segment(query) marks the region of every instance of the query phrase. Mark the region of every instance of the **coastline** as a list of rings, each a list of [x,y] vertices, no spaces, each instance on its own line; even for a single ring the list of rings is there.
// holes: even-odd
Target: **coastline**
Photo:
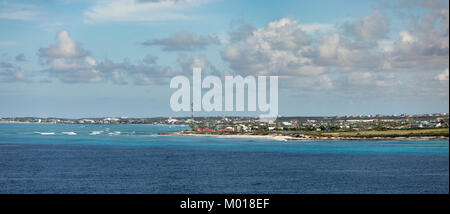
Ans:
[[[449,137],[441,136],[423,136],[401,137],[402,136],[396,137],[312,137],[314,136],[297,137],[278,135],[259,135],[237,134],[226,134],[222,135],[218,134],[212,134],[190,133],[175,132],[173,133],[160,133],[157,135],[174,136],[180,136],[199,137],[203,137],[226,138],[240,138],[261,139],[265,139],[279,141],[331,141],[354,140],[400,140],[428,140],[441,139],[445,139],[449,140]]]

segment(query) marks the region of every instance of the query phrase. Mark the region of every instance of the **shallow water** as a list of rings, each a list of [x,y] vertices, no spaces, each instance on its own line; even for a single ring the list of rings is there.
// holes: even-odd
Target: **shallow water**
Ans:
[[[183,130],[189,127],[142,125],[76,125],[54,124],[0,124],[0,193],[445,193],[449,193],[449,144],[447,140],[379,141],[293,141],[284,142],[262,139],[158,136],[157,133]]]

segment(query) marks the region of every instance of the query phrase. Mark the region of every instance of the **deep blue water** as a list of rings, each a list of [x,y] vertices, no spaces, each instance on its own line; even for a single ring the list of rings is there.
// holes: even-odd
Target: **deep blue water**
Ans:
[[[236,139],[195,137],[158,136],[157,133],[183,130],[189,127],[142,125],[74,125],[52,124],[0,124],[0,193],[444,193],[449,194],[449,140],[401,141],[291,141],[286,142],[258,139]]]

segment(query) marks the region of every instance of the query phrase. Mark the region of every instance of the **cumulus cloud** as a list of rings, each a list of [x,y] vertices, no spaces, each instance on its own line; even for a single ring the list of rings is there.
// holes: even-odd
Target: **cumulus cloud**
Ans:
[[[186,14],[185,9],[189,9],[207,2],[207,0],[120,0],[114,1],[104,0],[96,1],[96,4],[83,13],[86,18],[85,21],[89,23],[116,22],[146,22],[159,21],[174,20],[187,19],[190,17]]]
[[[229,63],[232,69],[241,74],[267,75],[270,74],[277,75],[314,74],[321,73],[322,68],[314,68],[311,59],[305,56],[311,47],[312,39],[306,32],[302,30],[298,20],[285,18],[267,24],[264,28],[253,30],[249,27],[236,28],[243,32],[235,31],[231,32],[231,42],[225,48],[221,54],[223,59]],[[307,66],[309,69],[302,68]]]
[[[228,33],[230,42],[236,42],[241,41],[252,35],[252,34],[256,29],[256,28],[246,23],[242,20],[235,20],[231,22],[231,25]]]
[[[361,87],[365,87],[366,89],[373,90],[374,87],[387,87],[398,86],[400,83],[399,77],[394,73],[392,72],[349,72],[344,75],[347,78],[343,80],[343,85],[354,87],[353,86]]]
[[[361,39],[379,39],[386,38],[389,31],[390,21],[384,14],[381,10],[374,10],[372,14],[364,17],[360,19],[353,23],[348,23],[344,24],[344,29],[348,34]]]
[[[398,31],[398,39],[394,40],[389,40],[385,37],[388,30],[389,19],[383,20],[384,15],[376,9],[373,14],[365,17],[350,25],[346,25],[349,30],[344,34],[334,33],[323,36],[310,56],[317,65],[342,68],[349,70],[355,69],[365,71],[375,72],[380,70],[392,72],[393,71],[406,71],[421,72],[447,68],[449,64],[448,58],[449,50],[449,40],[448,9],[439,9],[434,8],[429,10],[421,17],[413,22],[409,28]]]
[[[399,39],[394,42],[391,48],[392,50],[387,57],[387,60],[391,68],[399,70],[404,70],[417,71],[443,69],[448,67],[449,63],[448,59],[449,55],[449,13],[447,8],[442,10],[434,10],[424,15],[407,29],[403,30],[399,32]]]
[[[223,59],[229,63],[231,68],[239,74],[246,75],[277,75],[281,77],[281,81],[286,82],[282,86],[297,87],[302,87],[317,90],[328,90],[335,87],[333,76],[330,76],[330,68],[337,68],[341,70],[352,69],[356,68],[371,71],[378,69],[382,66],[382,55],[377,52],[378,43],[375,42],[349,38],[344,35],[336,33],[329,33],[319,37],[314,37],[314,31],[305,32],[303,25],[297,20],[286,18],[276,21],[268,23],[264,28],[256,29],[249,27],[237,27],[232,31],[230,31],[230,37],[240,39],[230,39],[230,42],[221,54]],[[334,73],[338,70],[332,69]]]
[[[0,82],[6,83],[9,82],[25,82],[29,81],[27,73],[19,66],[13,64],[8,62],[0,62]]]
[[[334,30],[335,30],[335,26],[331,24],[317,23],[311,23],[307,24],[302,24],[300,25],[302,30],[309,33],[324,32],[330,32]]]
[[[321,86],[322,87],[324,88],[322,89],[329,89],[333,88],[333,83],[331,79],[328,75],[321,75],[319,78],[319,82]]]
[[[56,43],[39,50],[39,56],[42,63],[48,68],[44,70],[49,75],[68,83],[85,82],[110,82],[116,84],[131,84],[146,85],[167,83],[170,78],[179,74],[190,75],[193,67],[200,67],[209,74],[223,75],[223,68],[217,69],[209,60],[207,56],[195,52],[195,56],[186,52],[204,50],[211,46],[225,42],[224,48],[220,53],[221,59],[227,63],[235,75],[279,75],[281,87],[301,88],[305,90],[336,90],[352,92],[361,91],[380,91],[412,85],[423,82],[422,88],[448,85],[448,76],[449,18],[448,9],[442,7],[438,1],[419,1],[424,15],[418,18],[409,26],[394,33],[390,32],[390,11],[373,10],[371,14],[344,24],[342,29],[334,25],[319,23],[303,23],[293,18],[284,18],[270,22],[258,28],[243,22],[233,22],[229,30],[227,41],[221,41],[214,35],[198,35],[183,31],[174,34],[166,38],[153,38],[141,43],[145,46],[155,46],[169,52],[179,51],[184,53],[167,53],[163,54],[179,54],[174,67],[157,65],[158,57],[151,54],[132,62],[128,60],[114,62],[108,59],[97,60],[65,31],[58,33]],[[189,5],[194,6],[206,1],[192,0],[122,0],[118,1],[97,1],[85,14],[86,18],[93,23],[108,21],[149,21],[185,18],[186,14],[180,12]],[[21,81],[27,78],[27,73],[18,66],[3,62],[0,73],[0,81]],[[27,59],[22,55],[17,55],[15,59],[19,62]],[[409,80],[408,84],[398,84]],[[411,78],[405,81],[401,78]]]
[[[229,33],[231,37],[240,39],[231,39],[229,43],[221,54],[223,59],[229,63],[231,68],[241,74],[246,75],[275,75],[293,77],[299,77],[311,75],[318,78],[326,73],[328,69],[333,68],[353,69],[355,68],[369,70],[380,69],[383,65],[382,54],[377,52],[378,42],[347,38],[344,34],[332,33],[326,34],[320,37],[315,37],[311,34],[304,31],[304,26],[296,20],[285,18],[267,24],[264,28],[251,30],[253,28],[247,27],[238,27]]]
[[[296,89],[302,89],[301,91],[305,92],[306,91],[323,91],[330,90],[335,88],[335,80],[331,79],[333,78],[326,74],[320,74],[322,75],[306,76],[298,76],[292,77],[282,76],[279,81],[283,84],[281,84],[280,87],[290,89],[295,88]],[[290,93],[295,93],[300,91],[294,90],[292,91],[290,90]]]
[[[373,74],[370,72],[351,72],[348,76],[347,78],[349,83],[351,84],[358,85],[367,85],[371,84],[374,80],[374,74]]]
[[[97,68],[103,75],[107,80],[112,80],[116,84],[126,84],[128,83],[127,79],[132,80],[135,84],[140,85],[146,85],[167,83],[170,78],[177,75],[179,71],[176,71],[169,67],[160,66],[153,64],[142,63],[140,64],[134,64],[126,60],[116,63],[110,60],[106,59],[98,64]]]
[[[398,31],[398,37],[394,39],[389,37],[390,33],[390,20],[382,10],[374,10],[371,14],[353,22],[347,22],[344,26],[344,33],[328,31],[324,34],[318,34],[311,30],[307,30],[298,20],[285,18],[269,23],[262,28],[255,28],[240,22],[241,26],[234,24],[229,32],[229,42],[221,54],[223,60],[229,63],[231,69],[242,75],[276,75],[283,76],[282,81],[295,82],[299,85],[309,85],[309,88],[313,88],[310,84],[306,84],[305,80],[311,81],[316,85],[320,85],[320,78],[322,82],[331,81],[333,87],[340,85],[336,81],[351,85],[362,87],[369,85],[373,87],[388,87],[393,86],[400,81],[394,73],[398,71],[405,71],[423,73],[448,68],[449,22],[448,8],[443,9],[439,1],[420,1],[421,7],[430,8],[424,10],[425,14],[414,21],[409,28]],[[441,76],[436,79],[445,79],[445,72]],[[342,81],[341,76],[345,77]]]
[[[349,69],[353,68],[376,69],[380,67],[381,60],[381,56],[375,49],[378,44],[374,42],[364,41],[358,41],[352,40],[348,38],[343,35],[336,33],[323,36],[322,41],[318,43],[313,56],[316,63],[320,65],[329,66],[335,66]]]
[[[209,36],[199,36],[184,31],[180,31],[171,36],[171,37],[159,39],[154,39],[143,42],[142,45],[147,46],[162,46],[164,51],[187,51],[202,50],[211,45],[220,45],[220,40],[215,36],[207,35]]]
[[[180,54],[177,59],[177,62],[180,68],[182,73],[186,75],[186,74],[191,75],[192,73],[192,69],[195,68],[201,68],[204,75],[215,75],[217,76],[230,75],[230,74],[224,71],[219,71],[204,55],[194,56],[189,56],[185,54]]]
[[[301,23],[297,20],[285,18],[272,22],[261,28],[255,28],[244,23],[240,25],[234,25],[229,32],[229,41],[221,54],[223,60],[229,63],[230,68],[240,75],[280,75],[281,86],[318,90],[328,90],[332,89],[345,90],[350,89],[366,91],[371,90],[392,90],[396,87],[406,87],[401,84],[401,77],[394,73],[400,69],[417,72],[429,71],[429,69],[440,69],[444,66],[448,68],[448,10],[434,11],[427,15],[408,29],[399,32],[399,36],[397,41],[388,38],[390,20],[380,10],[375,10],[372,14],[352,23],[347,23],[347,29],[344,33],[334,32],[329,32],[318,34],[313,31],[306,31]],[[446,79],[445,72],[435,79]]]
[[[238,74],[243,75],[276,75],[280,77],[281,87],[287,87],[302,88],[306,90],[329,90],[334,88],[334,79],[328,74],[326,65],[321,65],[316,62],[317,55],[316,47],[313,36],[309,34],[319,31],[308,29],[309,33],[305,31],[305,25],[300,24],[299,20],[287,18],[268,23],[265,27],[257,29],[242,23],[240,28],[235,26],[230,32],[230,42],[221,54],[223,60],[229,63],[230,67]]]
[[[187,73],[192,72],[192,69],[195,68],[202,68],[203,71],[209,64],[209,62],[203,57],[188,57],[187,55],[183,54],[181,54],[177,59],[177,61],[181,68],[181,70]]]
[[[144,67],[139,66],[135,67],[136,71],[134,73],[134,83],[138,85],[153,85],[168,84],[170,79],[178,74],[177,71],[174,70],[170,67],[166,66]]]
[[[128,84],[130,80],[139,85],[160,84],[168,82],[169,78],[177,75],[179,71],[175,71],[168,66],[160,66],[156,64],[157,57],[149,54],[137,63],[133,64],[128,59],[121,62],[114,62],[108,59],[102,61],[98,61],[93,58],[87,50],[86,50],[70,36],[69,31],[62,31],[57,34],[57,42],[51,46],[39,49],[39,56],[44,65],[49,68],[42,70],[51,76],[57,78],[63,82],[68,83],[86,83],[109,82],[122,85]]]
[[[52,75],[60,79],[61,81],[70,83],[87,82],[101,82],[103,79],[100,73],[96,68],[97,64],[96,60],[91,57],[88,52],[81,47],[69,34],[69,32],[64,30],[57,34],[57,38],[58,42],[46,48],[39,49],[39,58],[44,61],[44,64],[50,66],[46,71]]]

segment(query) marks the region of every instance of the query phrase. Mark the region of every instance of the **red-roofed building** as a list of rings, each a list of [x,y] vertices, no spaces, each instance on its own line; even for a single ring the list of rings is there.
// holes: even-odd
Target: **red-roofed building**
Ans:
[[[219,129],[216,131],[223,132],[231,132],[234,130],[232,129]]]

